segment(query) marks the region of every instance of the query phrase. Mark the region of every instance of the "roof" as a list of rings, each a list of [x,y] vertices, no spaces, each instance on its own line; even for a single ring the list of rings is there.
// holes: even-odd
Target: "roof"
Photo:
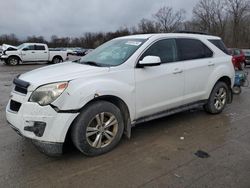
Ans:
[[[26,45],[47,45],[44,43],[23,43]]]
[[[165,37],[178,37],[176,38],[183,37],[188,37],[192,38],[192,37],[196,38],[205,39],[222,39],[219,37],[210,35],[200,34],[184,33],[158,33],[154,34],[146,34],[132,35],[121,37],[119,38],[122,39],[148,39],[152,37],[160,37],[158,38]]]

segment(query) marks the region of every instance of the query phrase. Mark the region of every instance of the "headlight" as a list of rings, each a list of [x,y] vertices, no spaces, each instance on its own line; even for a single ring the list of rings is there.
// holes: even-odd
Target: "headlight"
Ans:
[[[31,102],[35,102],[43,106],[50,104],[58,98],[63,92],[67,87],[68,86],[68,82],[61,82],[59,83],[55,83],[42,86],[36,89],[32,94],[29,100]]]

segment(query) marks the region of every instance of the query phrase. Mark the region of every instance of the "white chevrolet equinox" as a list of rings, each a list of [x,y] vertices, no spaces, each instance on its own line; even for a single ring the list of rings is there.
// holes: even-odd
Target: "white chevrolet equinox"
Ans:
[[[171,34],[152,34],[128,36],[114,39],[102,45],[78,61],[59,64],[45,67],[20,75],[14,79],[14,88],[11,94],[6,110],[7,119],[11,127],[21,135],[32,140],[39,150],[49,155],[57,155],[62,153],[66,136],[70,138],[75,146],[84,154],[90,156],[100,155],[113,149],[119,142],[123,134],[130,136],[132,127],[136,124],[200,106],[202,105],[208,113],[215,114],[221,113],[227,104],[232,102],[232,94],[231,89],[234,83],[235,72],[231,61],[232,57],[228,55],[225,46],[219,37],[199,34],[181,33],[173,33]]]

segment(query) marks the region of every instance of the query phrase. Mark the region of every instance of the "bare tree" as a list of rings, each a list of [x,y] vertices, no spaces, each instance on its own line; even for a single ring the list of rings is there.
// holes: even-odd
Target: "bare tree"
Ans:
[[[153,33],[160,32],[160,27],[159,23],[157,23],[151,20],[147,19],[143,18],[145,19],[143,19],[139,22],[137,28],[138,26],[137,32],[140,33]]]
[[[193,11],[193,23],[196,25],[197,29],[201,31],[205,31],[212,34],[218,35],[224,38],[225,36],[225,32],[227,21],[227,11],[225,7],[225,3],[223,1],[215,0],[200,0],[194,8]]]
[[[184,20],[185,14],[186,14],[185,10],[182,9],[177,11],[174,11],[173,8],[164,6],[165,7],[160,8],[158,12],[154,15],[152,16],[155,18],[156,22],[158,22],[160,26],[162,32],[172,32],[180,29],[180,26]]]
[[[237,47],[239,43],[241,25],[246,17],[250,14],[250,1],[248,0],[225,0],[225,1],[227,5],[230,16],[232,20],[232,26],[233,40],[233,44]]]

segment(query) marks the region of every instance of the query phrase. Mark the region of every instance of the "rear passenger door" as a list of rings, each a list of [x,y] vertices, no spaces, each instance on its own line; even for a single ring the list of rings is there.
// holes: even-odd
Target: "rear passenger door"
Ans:
[[[156,42],[149,47],[143,54],[140,58],[140,60],[147,56],[156,56],[160,57],[161,61],[161,65],[157,66],[140,68],[139,67],[135,69],[136,91],[136,104],[137,118],[140,118],[154,114],[176,107],[181,106],[183,101],[182,100],[184,92],[184,76],[182,68],[183,68],[183,63],[178,61],[178,56],[177,52],[176,43],[174,39],[163,39]]]
[[[183,101],[186,104],[198,101],[204,99],[207,93],[207,84],[210,76],[214,68],[215,63],[213,59],[213,52],[201,41],[197,39],[181,38],[176,39],[178,48],[179,60],[183,62],[185,82],[184,96]]]
[[[36,57],[36,61],[48,61],[48,52],[45,47],[44,45],[35,45]]]

